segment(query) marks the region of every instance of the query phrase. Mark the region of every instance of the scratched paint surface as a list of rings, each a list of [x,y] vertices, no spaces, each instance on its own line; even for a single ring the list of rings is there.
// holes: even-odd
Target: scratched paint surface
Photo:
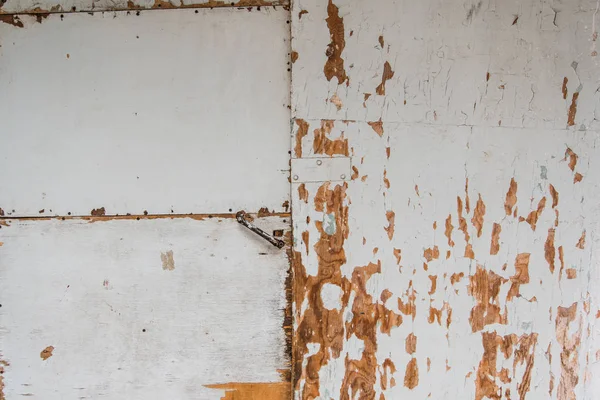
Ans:
[[[92,221],[79,220],[3,220],[0,238],[0,358],[3,400],[26,395],[46,399],[78,398],[137,399],[161,398],[186,399],[283,399],[290,388],[279,373],[289,366],[282,322],[286,305],[284,287],[289,263],[286,254],[243,228],[232,218],[195,220],[187,218],[167,219]],[[255,218],[256,224],[270,231],[290,227],[283,217]]]
[[[238,209],[287,211],[282,205],[288,199],[289,99],[289,43],[288,12],[282,9],[262,8],[250,11],[242,9],[183,10],[101,13],[52,14],[46,18],[24,15],[16,17],[22,27],[0,22],[0,112],[4,153],[0,160],[0,179],[7,190],[0,190],[0,206],[8,216],[90,215],[91,210],[104,208],[105,215],[123,214],[220,213]]]
[[[600,395],[600,271],[598,267],[598,197],[600,190],[597,114],[599,70],[595,53],[596,2],[370,2],[366,3],[299,1],[292,8],[294,66],[292,83],[293,157],[351,157],[352,180],[292,184],[294,247],[294,321],[293,384],[296,399],[597,399]]]

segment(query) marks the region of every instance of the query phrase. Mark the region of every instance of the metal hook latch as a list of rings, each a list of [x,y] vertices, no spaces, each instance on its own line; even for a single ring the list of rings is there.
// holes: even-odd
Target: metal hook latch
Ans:
[[[245,219],[246,214],[243,210],[236,213],[236,220],[241,224],[266,240],[274,246],[281,249],[285,246],[285,242],[281,240],[277,239],[254,225]]]

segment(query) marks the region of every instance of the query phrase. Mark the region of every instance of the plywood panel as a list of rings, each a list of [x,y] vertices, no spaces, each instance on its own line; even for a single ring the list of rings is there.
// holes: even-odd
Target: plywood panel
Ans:
[[[6,215],[89,215],[92,210],[104,207],[106,214],[126,214],[214,213],[242,209],[256,211],[262,207],[284,212],[283,204],[288,198],[289,99],[287,11],[263,8],[258,9],[172,10],[158,12],[52,14],[46,17],[18,16],[14,24],[0,23],[0,112],[3,155],[0,159],[0,206]]]
[[[600,190],[598,141],[599,71],[597,51],[598,7],[595,1],[420,1],[365,2],[305,0],[292,4],[293,57],[292,104],[294,115],[293,157],[351,157],[353,172],[350,182],[292,183],[294,250],[294,347],[293,378],[295,399],[451,399],[592,400],[600,397],[600,312],[598,254],[599,209],[596,199]]]
[[[177,219],[121,220],[89,222],[80,220],[4,221],[0,233],[0,361],[5,369],[1,377],[7,399],[27,395],[42,399],[83,398],[130,399],[166,398],[181,399],[220,399],[227,390],[265,394],[249,398],[284,398],[290,387],[278,372],[288,368],[283,325],[285,304],[284,283],[288,267],[286,252],[268,244],[230,218],[197,220],[181,217]],[[287,229],[289,221],[281,217],[266,217],[254,221],[266,230]]]

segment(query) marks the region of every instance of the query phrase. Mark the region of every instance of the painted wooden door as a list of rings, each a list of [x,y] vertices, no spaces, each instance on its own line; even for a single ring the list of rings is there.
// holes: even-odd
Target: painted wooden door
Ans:
[[[289,34],[286,10],[262,7],[249,9],[223,8],[4,16],[0,25],[0,115],[3,154],[0,158],[0,369],[0,398],[79,399],[261,399],[289,397],[289,355],[286,285],[289,266],[287,255],[236,222],[235,212],[245,209],[256,225],[288,242],[289,234]]]

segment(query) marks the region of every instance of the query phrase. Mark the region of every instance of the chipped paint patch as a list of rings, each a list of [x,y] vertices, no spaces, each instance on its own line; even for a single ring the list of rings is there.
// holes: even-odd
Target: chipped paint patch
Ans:
[[[328,136],[331,132],[334,126],[334,121],[330,120],[325,120],[321,122],[321,127],[314,130],[313,150],[315,154],[325,154],[330,156],[337,155],[341,155],[348,156],[348,140],[342,136],[333,140],[331,140]]]
[[[162,254],[161,252],[161,255],[162,269],[165,270],[171,271],[175,269],[175,265],[173,256],[173,252],[174,251],[170,250]]]
[[[324,74],[328,81],[331,81],[335,76],[337,79],[338,85],[349,81],[344,66],[344,62],[342,55],[345,47],[345,43],[344,23],[343,18],[339,16],[339,8],[330,0],[329,0],[327,8],[328,17],[326,18],[327,28],[328,26],[331,41],[328,46],[326,52],[327,60],[323,69]]]
[[[205,385],[204,386],[211,389],[223,390],[225,393],[221,400],[281,400],[290,398],[291,394],[291,386],[289,382],[250,383],[240,383],[234,382],[232,383]]]
[[[44,361],[51,357],[53,355],[54,347],[52,346],[47,346],[46,348],[41,351],[40,356]]]
[[[385,87],[386,83],[388,80],[393,78],[394,74],[394,72],[391,67],[390,63],[387,60],[384,64],[384,65],[381,82],[377,87],[375,92],[379,95],[385,95]]]

